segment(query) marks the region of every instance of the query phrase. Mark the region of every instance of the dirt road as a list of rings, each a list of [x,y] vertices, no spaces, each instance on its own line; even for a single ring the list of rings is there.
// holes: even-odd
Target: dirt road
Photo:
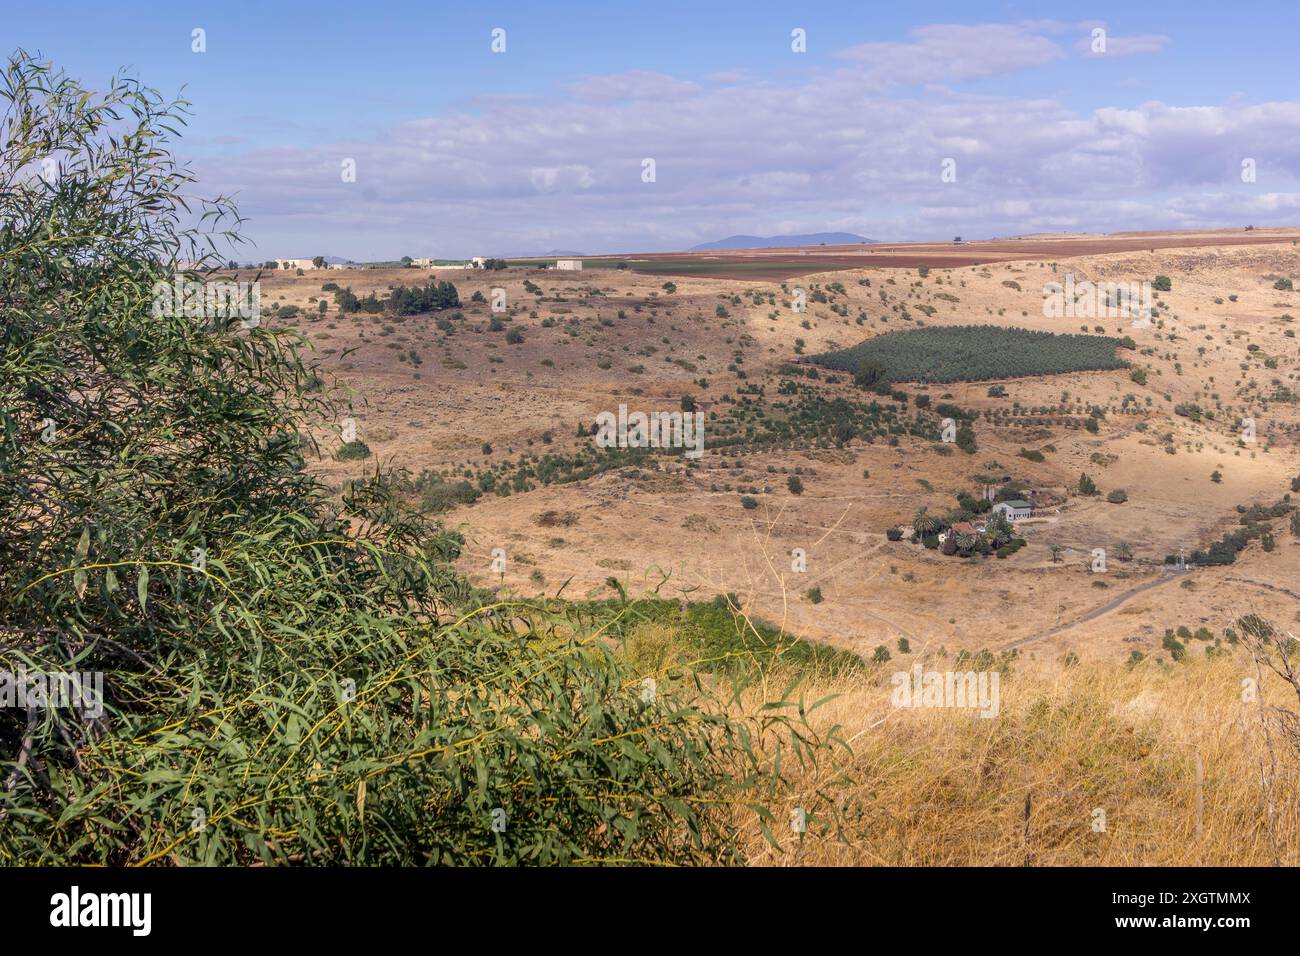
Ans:
[[[1014,641],[1006,645],[1003,649],[1019,648],[1031,643],[1058,635],[1079,625],[1102,616],[1116,609],[1134,596],[1150,589],[1168,584],[1183,577],[1181,572],[1162,571],[1159,576],[1118,595],[1106,603],[1047,631]]]

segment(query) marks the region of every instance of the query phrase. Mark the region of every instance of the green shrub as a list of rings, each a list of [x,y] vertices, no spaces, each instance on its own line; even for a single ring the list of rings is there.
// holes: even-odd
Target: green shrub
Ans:
[[[362,460],[371,457],[372,452],[368,445],[359,438],[345,443],[334,453],[335,460],[342,461]]]
[[[385,310],[396,315],[407,316],[455,308],[459,308],[461,304],[456,286],[449,282],[430,279],[426,285],[409,287],[399,286],[392,290],[382,303],[375,300],[373,294],[367,300],[363,300],[362,311],[379,312]]]
[[[859,389],[872,390],[882,386],[887,388],[889,380],[884,368],[879,362],[865,360],[857,363],[852,370],[854,374],[854,383]]]
[[[467,480],[452,482],[434,482],[427,486],[420,497],[420,507],[423,512],[435,514],[443,512],[462,504],[471,504],[479,498],[479,492]]]

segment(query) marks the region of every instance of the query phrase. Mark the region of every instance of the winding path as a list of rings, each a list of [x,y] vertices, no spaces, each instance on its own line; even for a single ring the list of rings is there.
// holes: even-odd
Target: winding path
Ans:
[[[1287,588],[1265,582],[1252,579],[1237,577],[1229,577],[1225,580],[1248,584],[1272,591],[1284,594],[1300,602],[1300,594]]]
[[[1115,597],[1106,603],[1071,620],[1044,632],[1017,640],[1005,645],[1002,649],[1018,648],[1033,642],[1052,637],[1111,612],[1134,596],[1145,591],[1168,584],[1180,578],[1184,572],[1162,571],[1159,577],[1131,589]]]

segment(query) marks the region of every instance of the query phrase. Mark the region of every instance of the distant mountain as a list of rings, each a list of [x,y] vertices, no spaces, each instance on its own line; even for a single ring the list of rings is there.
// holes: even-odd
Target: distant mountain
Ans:
[[[717,250],[825,245],[857,244],[870,243],[875,241],[855,234],[831,232],[799,235],[783,235],[764,237],[745,235],[735,235],[719,240],[694,246],[687,250],[692,252]]]
[[[496,258],[509,260],[520,259],[575,258],[581,258],[589,254],[568,250],[554,249],[546,252],[518,251],[498,251],[490,253],[475,253],[484,255],[488,258]]]

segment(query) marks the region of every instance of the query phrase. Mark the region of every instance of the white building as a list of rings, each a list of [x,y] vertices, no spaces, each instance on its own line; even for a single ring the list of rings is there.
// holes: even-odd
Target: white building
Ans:
[[[275,261],[278,269],[285,270],[292,270],[301,269],[305,271],[308,270],[316,269],[317,267],[310,258],[301,258],[285,259],[277,258]]]
[[[1032,504],[1023,500],[1016,499],[997,503],[992,509],[996,512],[1000,512],[1011,522],[1032,517]]]
[[[555,267],[558,270],[572,270],[574,271],[583,269],[583,263],[581,259],[557,259]]]
[[[473,257],[470,262],[471,268],[480,269],[485,268],[485,257]]]
[[[484,260],[480,258],[468,263],[457,263],[439,262],[432,258],[422,257],[412,259],[412,265],[416,267],[440,270],[466,270],[474,268],[482,268]]]

